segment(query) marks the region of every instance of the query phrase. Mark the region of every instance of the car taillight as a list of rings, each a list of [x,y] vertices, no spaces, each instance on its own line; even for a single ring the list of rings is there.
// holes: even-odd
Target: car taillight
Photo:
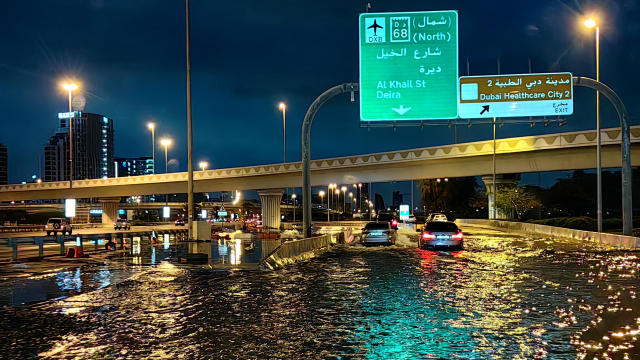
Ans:
[[[394,219],[393,221],[392,219],[392,224],[393,226],[397,226],[398,225],[398,221]]]
[[[431,240],[436,238],[437,237],[433,234],[426,232],[422,234],[422,238],[426,240]]]
[[[452,238],[459,240],[462,240],[463,236],[463,234],[460,230],[459,232],[452,236]]]

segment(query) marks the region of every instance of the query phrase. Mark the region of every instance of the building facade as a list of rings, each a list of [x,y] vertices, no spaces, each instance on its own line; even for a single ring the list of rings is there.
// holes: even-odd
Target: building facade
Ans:
[[[4,185],[8,184],[8,153],[7,148],[4,144],[0,144],[0,185]]]
[[[115,173],[115,177],[135,176],[144,175],[149,175],[154,174],[154,162],[152,157],[140,157],[136,158],[114,158]]]
[[[74,111],[76,112],[58,113],[59,127],[55,135],[51,137],[45,148],[44,171],[44,181],[64,181],[69,180],[70,171],[69,162],[69,123],[72,124],[73,143],[71,144],[73,149],[73,180],[113,177],[115,172],[114,161],[114,135],[113,120],[100,114]]]

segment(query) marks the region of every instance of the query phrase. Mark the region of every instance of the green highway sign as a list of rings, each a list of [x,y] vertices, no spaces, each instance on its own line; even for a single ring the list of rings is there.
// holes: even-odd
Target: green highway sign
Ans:
[[[365,13],[360,15],[359,22],[360,117],[362,121],[387,121],[449,119],[458,118],[458,15],[456,11],[432,11],[427,12],[377,13]]]

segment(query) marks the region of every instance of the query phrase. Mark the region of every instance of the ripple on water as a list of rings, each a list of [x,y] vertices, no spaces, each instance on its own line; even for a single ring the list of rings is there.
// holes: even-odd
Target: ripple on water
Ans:
[[[130,358],[294,358],[462,358],[466,359],[543,358],[557,359],[622,357],[638,358],[638,329],[640,325],[640,306],[637,302],[639,261],[634,254],[615,252],[561,251],[557,253],[545,253],[546,240],[518,238],[509,247],[507,238],[478,233],[467,236],[465,251],[439,252],[418,250],[408,244],[383,248],[338,247],[306,262],[273,272],[213,271],[199,267],[182,268],[167,264],[142,272],[126,281],[95,291],[32,307],[3,310],[3,318],[12,320],[0,326],[5,338],[19,339],[0,347],[0,352],[21,357],[68,358],[107,357]]]

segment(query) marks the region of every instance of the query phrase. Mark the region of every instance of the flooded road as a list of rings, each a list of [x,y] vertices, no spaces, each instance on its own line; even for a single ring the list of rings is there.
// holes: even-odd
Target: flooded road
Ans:
[[[637,298],[640,263],[639,253],[601,251],[595,248],[583,248],[579,244],[516,236],[484,229],[466,229],[465,250],[456,252],[419,251],[405,235],[398,240],[398,245],[385,248],[338,246],[311,260],[272,272],[213,269],[208,265],[182,265],[159,259],[153,264],[138,266],[116,262],[106,267],[77,270],[94,274],[104,270],[103,278],[126,275],[126,280],[67,295],[73,296],[18,307],[6,306],[1,310],[0,358],[84,358],[289,359],[406,359],[425,358],[448,359],[575,359],[640,358],[640,302]]]

